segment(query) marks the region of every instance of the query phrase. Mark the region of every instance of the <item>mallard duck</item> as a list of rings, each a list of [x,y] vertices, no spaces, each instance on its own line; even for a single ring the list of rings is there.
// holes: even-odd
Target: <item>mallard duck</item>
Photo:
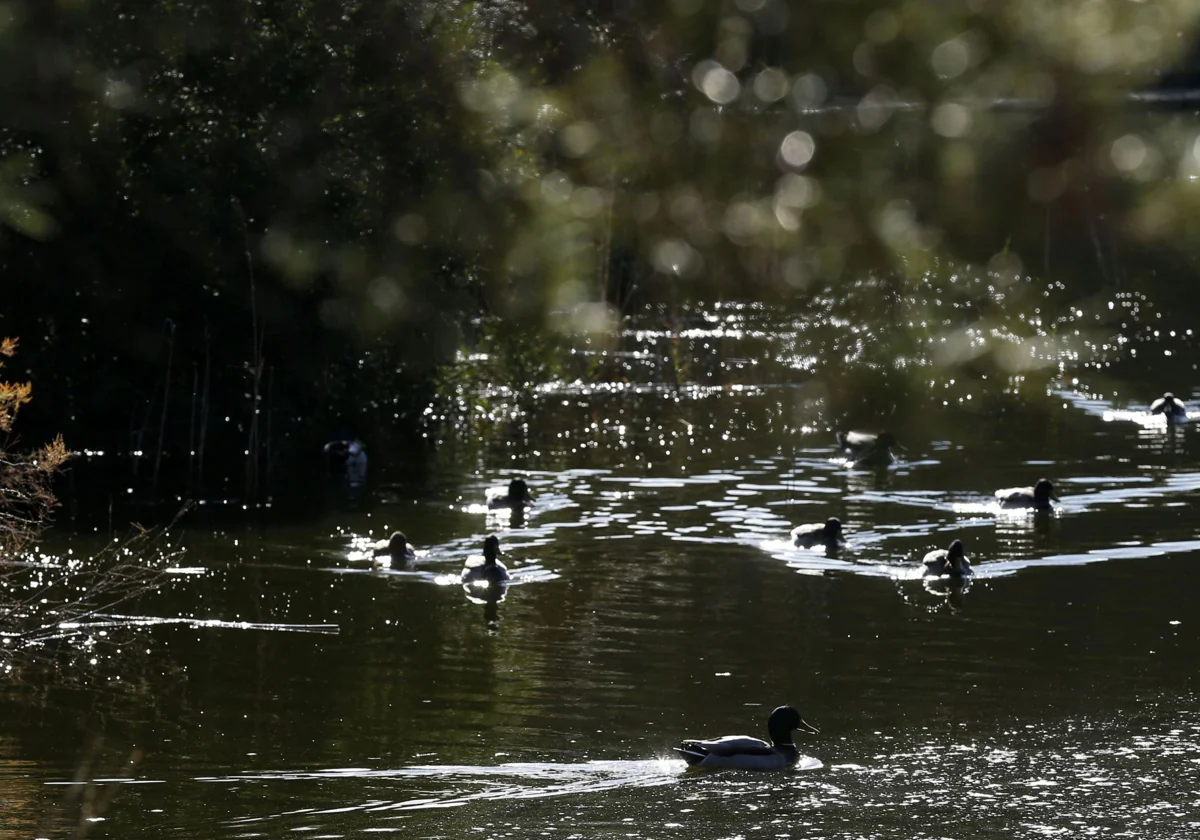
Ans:
[[[820,545],[829,550],[835,550],[844,544],[842,525],[839,519],[831,516],[824,524],[808,524],[798,526],[792,529],[791,536],[795,546],[809,548]]]
[[[348,455],[349,440],[334,440],[325,444],[323,450],[329,475],[344,475],[346,462]]]
[[[533,498],[524,479],[514,478],[509,483],[507,488],[501,487],[488,488],[485,492],[488,509],[520,509],[533,503]]]
[[[793,706],[779,706],[771,714],[766,725],[771,738],[771,743],[748,736],[725,736],[710,740],[684,740],[674,749],[680,753],[689,766],[695,767],[773,770],[796,766],[800,754],[793,741],[792,732],[799,729],[816,734],[819,730],[806,722]]]
[[[894,434],[886,431],[878,434],[855,431],[845,432],[838,431],[835,436],[847,459],[859,467],[877,467],[890,465],[896,460],[890,448],[898,445]]]
[[[366,480],[368,468],[368,457],[365,451],[365,445],[360,441],[356,439],[349,443],[347,450],[347,456],[345,464],[345,471],[348,483],[353,487],[361,486]]]
[[[963,578],[972,574],[971,565],[965,554],[964,546],[961,540],[955,539],[950,544],[948,549],[940,549],[928,552],[923,558],[924,576],[939,577]]]
[[[388,540],[380,540],[371,545],[371,557],[378,564],[385,556],[395,563],[401,563],[415,558],[415,552],[413,546],[408,543],[406,536],[403,532],[395,531]]]
[[[484,563],[469,563],[464,568],[461,575],[461,582],[465,584],[502,584],[508,581],[510,577],[506,567],[496,559],[500,552],[498,537],[491,535],[484,540]]]
[[[1024,508],[1031,508],[1038,511],[1047,511],[1052,510],[1051,500],[1060,501],[1055,495],[1052,483],[1048,479],[1042,478],[1032,487],[1008,488],[995,491],[995,496],[1000,502],[1000,506],[1007,509]]]
[[[1151,414],[1163,414],[1168,422],[1185,422],[1188,418],[1186,406],[1170,392],[1165,392],[1162,397],[1154,401],[1150,407]]]

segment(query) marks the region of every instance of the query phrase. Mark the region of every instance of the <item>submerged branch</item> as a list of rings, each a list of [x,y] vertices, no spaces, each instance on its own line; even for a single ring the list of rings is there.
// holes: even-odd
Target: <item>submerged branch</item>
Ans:
[[[0,667],[10,671],[23,654],[37,658],[48,653],[46,646],[52,642],[65,643],[90,635],[92,631],[86,623],[159,588],[167,578],[167,571],[183,550],[169,540],[172,521],[166,528],[146,529],[139,527],[132,535],[112,541],[89,558],[36,556],[27,555],[0,566]]]

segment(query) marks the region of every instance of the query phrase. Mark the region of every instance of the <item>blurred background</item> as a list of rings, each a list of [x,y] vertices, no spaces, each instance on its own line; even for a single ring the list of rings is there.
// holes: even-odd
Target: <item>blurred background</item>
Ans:
[[[812,385],[805,423],[894,423],[958,382],[1010,395],[1079,369],[1102,371],[1097,390],[1126,378],[1170,380],[1190,364],[1200,177],[1198,6],[1169,0],[1002,1],[671,0],[667,2],[354,2],[350,0],[274,0],[224,5],[177,0],[5,0],[0,8],[0,259],[6,282],[0,331],[23,341],[7,373],[36,383],[20,429],[31,444],[61,432],[78,452],[65,498],[167,506],[183,496],[304,505],[317,452],[326,440],[361,437],[377,466],[405,481],[422,482],[432,456],[430,417],[487,437],[480,419],[545,410],[537,385],[597,379],[637,329],[680,331],[724,301],[754,302],[792,329],[794,316],[805,324],[781,376]],[[666,354],[654,377],[688,380]],[[1152,368],[1138,342],[1157,340]]]

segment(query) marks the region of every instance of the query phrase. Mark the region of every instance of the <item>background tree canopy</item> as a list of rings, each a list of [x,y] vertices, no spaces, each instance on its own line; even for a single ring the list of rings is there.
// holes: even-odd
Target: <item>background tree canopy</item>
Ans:
[[[631,304],[726,298],[766,300],[801,308],[828,292],[880,332],[900,331],[881,346],[881,359],[1019,309],[1032,336],[1056,314],[1039,309],[1047,284],[1066,288],[1053,305],[1075,311],[1103,288],[1154,294],[1167,318],[1187,322],[1195,293],[1180,278],[1200,246],[1190,224],[1200,204],[1200,124],[1188,89],[1199,6],[1177,0],[978,0],[933,4],[920,0],[671,0],[667,2],[356,2],[352,0],[267,0],[227,5],[176,0],[8,0],[0,5],[0,255],[7,280],[2,332],[24,338],[22,359],[40,390],[25,419],[34,438],[62,430],[73,448],[175,453],[172,486],[206,486],[202,463],[183,470],[180,454],[208,450],[212,474],[251,497],[262,492],[263,478],[341,428],[412,437],[442,367],[476,337],[480,316],[492,341],[526,355],[529,346],[502,336],[607,336]],[[913,310],[946,294],[962,300],[959,324]],[[950,355],[950,364],[976,362],[987,347]],[[1011,352],[988,363],[1019,369]]]

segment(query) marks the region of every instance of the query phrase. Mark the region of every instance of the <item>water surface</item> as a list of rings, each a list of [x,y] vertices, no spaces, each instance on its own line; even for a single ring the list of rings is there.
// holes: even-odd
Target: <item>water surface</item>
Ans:
[[[1200,824],[1200,722],[1196,708],[1198,530],[1191,515],[1200,487],[1195,432],[1156,425],[1143,412],[1154,393],[1115,402],[1068,378],[1031,398],[1022,412],[979,410],[993,396],[960,382],[944,407],[895,417],[906,452],[886,473],[846,469],[828,427],[836,394],[812,401],[814,376],[779,350],[795,337],[749,321],[630,332],[625,380],[549,385],[535,408],[474,447],[447,440],[442,472],[417,493],[389,489],[368,512],[334,512],[302,524],[188,529],[179,573],[157,594],[89,619],[94,644],[87,658],[55,669],[23,668],[4,691],[0,733],[0,835],[219,838],[302,836],[736,838],[1194,837]],[[762,732],[771,707],[795,703],[822,733],[801,738],[802,767],[781,773],[688,772],[670,749],[681,737]],[[499,533],[513,581],[500,600],[469,599],[456,575],[489,532]],[[965,542],[978,574],[966,587],[919,579],[919,557],[957,537]],[[998,511],[993,489],[1053,479],[1062,504],[1049,516]],[[482,509],[483,490],[517,472],[527,476],[538,501],[525,517],[503,518]],[[790,546],[790,527],[840,516],[850,539],[837,556]],[[371,568],[360,548],[400,526],[421,553],[404,568]],[[671,384],[661,342],[688,341],[689,376]],[[55,534],[48,551],[86,550],[90,538]]]

